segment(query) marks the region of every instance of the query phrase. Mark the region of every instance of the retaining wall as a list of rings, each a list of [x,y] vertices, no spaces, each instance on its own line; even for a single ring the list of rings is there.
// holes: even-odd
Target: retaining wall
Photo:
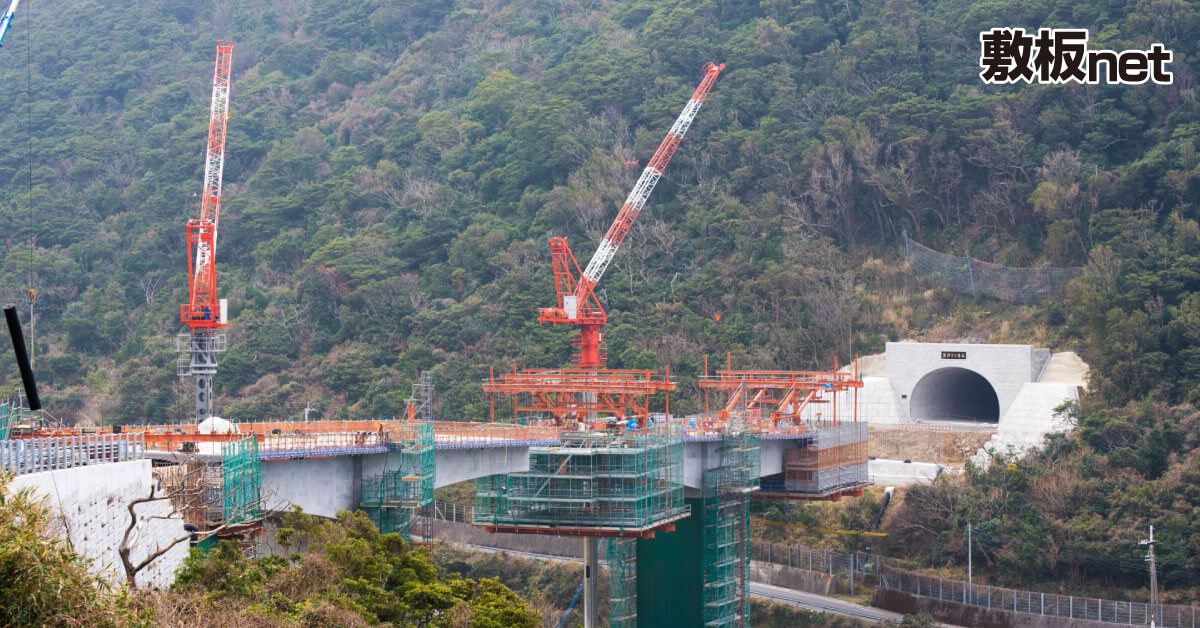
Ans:
[[[55,517],[53,532],[67,538],[77,552],[94,560],[94,568],[115,583],[126,581],[117,550],[129,522],[128,503],[134,499],[148,496],[153,482],[150,459],[143,459],[22,475],[13,479],[8,486],[9,492],[29,488],[46,498],[46,504]],[[138,516],[172,516],[166,519],[142,519],[131,559],[137,564],[152,552],[185,535],[181,518],[173,514],[169,500],[160,500],[135,506]],[[148,566],[137,576],[139,586],[167,587],[174,581],[175,572],[188,553],[189,544],[184,540]]]

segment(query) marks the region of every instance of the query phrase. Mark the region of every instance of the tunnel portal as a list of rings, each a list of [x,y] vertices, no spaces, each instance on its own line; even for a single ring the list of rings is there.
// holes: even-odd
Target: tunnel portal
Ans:
[[[914,419],[952,420],[997,423],[999,419],[999,403],[996,391],[985,377],[969,369],[957,367],[946,367],[929,372],[914,385],[910,403],[910,416]]]

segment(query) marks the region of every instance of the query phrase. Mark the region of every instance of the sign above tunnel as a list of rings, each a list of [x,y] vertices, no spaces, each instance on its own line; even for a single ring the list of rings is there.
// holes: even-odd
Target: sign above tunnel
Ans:
[[[966,359],[967,355],[965,351],[941,351],[941,359]]]

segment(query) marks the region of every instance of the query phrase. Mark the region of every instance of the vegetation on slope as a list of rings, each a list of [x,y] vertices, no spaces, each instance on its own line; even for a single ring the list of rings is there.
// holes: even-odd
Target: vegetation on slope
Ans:
[[[129,625],[148,625],[139,607],[98,575],[94,565],[74,552],[67,542],[52,533],[52,514],[29,489],[8,490],[12,475],[0,470],[0,601],[0,625],[8,626],[119,627]]]
[[[481,418],[488,407],[478,385],[490,365],[559,366],[569,358],[568,334],[532,322],[553,293],[545,237],[564,234],[585,259],[638,173],[620,164],[649,156],[709,60],[729,64],[599,292],[609,312],[609,364],[626,368],[671,367],[682,383],[676,410],[696,409],[695,381],[704,355],[731,352],[741,367],[811,368],[879,349],[883,339],[931,333],[1073,346],[1092,367],[1092,390],[1074,412],[1081,429],[1034,458],[967,475],[961,488],[935,485],[952,507],[934,522],[912,507],[904,524],[930,528],[911,543],[930,559],[964,562],[954,543],[968,519],[994,527],[985,551],[999,581],[1036,581],[1074,575],[1089,582],[1135,585],[1142,576],[1129,544],[1150,521],[1161,529],[1164,581],[1170,589],[1200,585],[1193,405],[1200,394],[1199,159],[1195,61],[1200,33],[1200,6],[1186,0],[1066,1],[749,0],[429,1],[250,0],[233,6],[154,0],[116,7],[81,1],[44,12],[32,4],[0,55],[0,176],[8,191],[0,209],[0,297],[21,297],[31,268],[39,296],[37,369],[54,415],[82,421],[183,420],[190,404],[172,369],[171,342],[184,293],[183,224],[197,204],[213,40],[236,41],[224,218],[218,255],[223,292],[232,302],[231,346],[217,379],[219,412],[233,419],[284,418],[312,401],[326,418],[396,415],[418,369],[435,371],[441,417]],[[1161,42],[1176,53],[1170,86],[984,86],[977,78],[978,31],[997,26],[1089,28],[1094,46],[1120,50]],[[1066,301],[1031,310],[965,300],[909,276],[898,263],[897,240],[903,229],[927,244],[1006,264],[1088,264]],[[11,353],[0,354],[0,386],[14,383]]]
[[[466,579],[456,576],[440,577],[427,552],[415,551],[397,534],[381,535],[364,514],[343,512],[333,522],[293,512],[286,514],[278,540],[297,554],[248,559],[237,545],[227,541],[206,555],[195,549],[181,569],[171,591],[155,597],[155,621],[163,625],[216,626],[373,626],[501,628],[534,628],[541,625],[538,613],[494,578]]]

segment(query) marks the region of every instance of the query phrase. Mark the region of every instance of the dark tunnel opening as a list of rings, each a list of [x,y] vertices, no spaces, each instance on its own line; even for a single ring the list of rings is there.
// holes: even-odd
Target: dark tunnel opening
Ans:
[[[915,419],[954,420],[997,423],[999,418],[999,407],[998,398],[994,388],[984,377],[973,371],[957,367],[947,367],[927,373],[914,387],[910,401],[910,417]]]

